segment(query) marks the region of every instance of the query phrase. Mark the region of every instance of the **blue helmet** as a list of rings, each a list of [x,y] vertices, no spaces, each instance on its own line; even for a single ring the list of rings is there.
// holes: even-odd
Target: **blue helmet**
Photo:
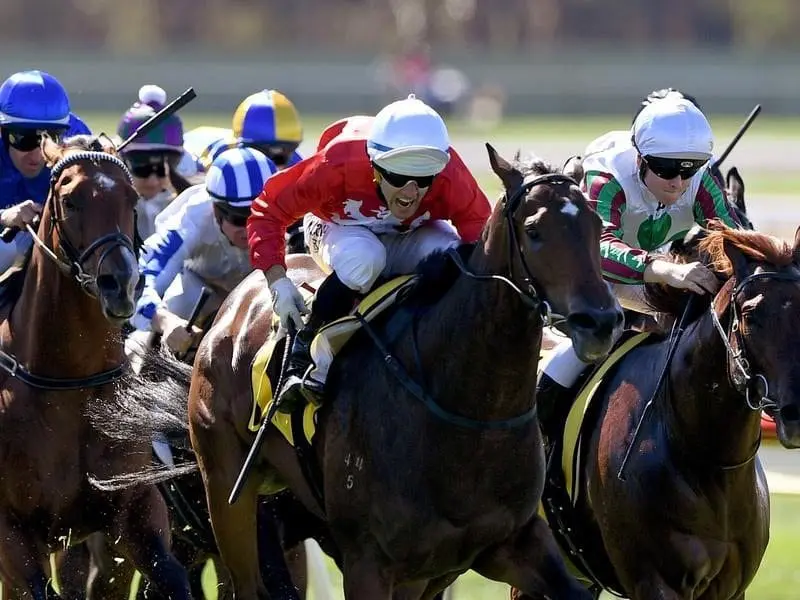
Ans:
[[[70,112],[69,117],[69,128],[65,136],[86,135],[91,135],[92,133],[87,124],[79,117],[74,113]]]
[[[214,160],[205,177],[205,186],[208,193],[214,200],[214,204],[225,212],[248,216],[253,199],[260,194],[267,180],[278,171],[277,166],[262,153],[255,149],[243,147],[237,147],[224,151]]]
[[[0,127],[27,129],[69,129],[70,103],[65,89],[55,77],[43,71],[33,70],[12,74],[0,87]]]

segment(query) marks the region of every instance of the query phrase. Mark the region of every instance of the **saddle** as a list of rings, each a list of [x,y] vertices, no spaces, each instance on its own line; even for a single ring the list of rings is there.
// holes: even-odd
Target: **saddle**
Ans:
[[[618,582],[601,582],[596,575],[591,556],[585,555],[580,533],[582,528],[576,506],[584,493],[581,476],[588,449],[587,436],[591,435],[600,407],[597,398],[620,362],[628,353],[653,339],[652,333],[626,330],[609,355],[603,362],[587,367],[571,390],[577,393],[569,395],[573,402],[564,402],[560,433],[548,439],[545,450],[547,459],[545,486],[539,512],[548,522],[560,547],[565,560],[572,573],[595,590],[604,590],[619,597]]]

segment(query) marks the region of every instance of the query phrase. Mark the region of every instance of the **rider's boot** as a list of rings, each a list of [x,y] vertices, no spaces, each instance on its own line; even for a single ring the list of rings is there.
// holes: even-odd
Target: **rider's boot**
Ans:
[[[552,448],[561,432],[573,400],[575,390],[561,385],[545,373],[541,373],[537,382],[536,401],[541,431],[545,439],[545,449]]]
[[[283,413],[291,413],[307,402],[320,406],[324,393],[324,381],[320,381],[309,376],[314,367],[311,355],[311,343],[319,330],[323,325],[346,315],[353,307],[359,295],[357,291],[350,289],[333,273],[325,280],[317,291],[312,307],[311,314],[305,326],[299,330],[295,336],[283,378],[283,383],[278,394],[278,410]]]

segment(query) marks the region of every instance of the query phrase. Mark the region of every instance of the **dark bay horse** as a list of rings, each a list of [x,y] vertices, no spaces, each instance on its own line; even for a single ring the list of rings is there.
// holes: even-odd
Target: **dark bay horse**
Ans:
[[[0,577],[13,593],[40,600],[53,596],[49,586],[49,552],[101,530],[117,541],[120,552],[172,599],[190,598],[185,571],[169,553],[168,523],[165,505],[154,486],[142,485],[116,493],[102,494],[90,486],[87,475],[105,477],[143,467],[150,461],[150,448],[111,444],[84,419],[87,406],[103,402],[113,394],[113,384],[125,370],[120,327],[133,314],[138,273],[133,244],[136,194],[124,164],[95,138],[79,136],[60,145],[47,138],[41,150],[52,167],[51,185],[18,301],[3,307],[0,325],[0,393],[2,397],[0,427]]]
[[[702,232],[694,251],[726,281],[714,298],[693,296],[671,288],[648,288],[652,307],[677,319],[685,314],[685,330],[678,340],[662,391],[656,396],[648,413],[643,414],[663,368],[670,339],[636,348],[623,359],[600,392],[599,413],[588,424],[588,452],[581,475],[583,493],[571,518],[572,538],[594,572],[595,579],[633,600],[742,600],[762,561],[769,535],[769,499],[765,475],[756,454],[761,440],[760,417],[762,407],[777,417],[779,441],[787,448],[800,448],[800,381],[795,373],[800,356],[797,334],[800,322],[800,228],[792,245],[761,233],[729,230],[713,224],[711,231]],[[620,477],[626,451],[632,443],[631,454]],[[641,431],[633,433],[641,419]]]
[[[536,371],[543,325],[556,313],[583,357],[593,360],[606,355],[621,326],[622,312],[601,277],[599,259],[600,222],[574,181],[538,163],[524,173],[489,149],[491,166],[506,188],[505,198],[496,205],[481,239],[450,287],[437,298],[409,302],[415,317],[404,310],[374,328],[400,365],[424,388],[422,402],[388,370],[375,345],[361,332],[344,349],[331,370],[328,400],[320,413],[314,448],[321,472],[324,506],[320,506],[301,470],[295,450],[270,428],[261,458],[237,502],[231,507],[227,499],[254,435],[246,429],[251,410],[250,365],[257,350],[265,343],[272,319],[269,294],[261,274],[251,275],[228,297],[198,352],[189,397],[190,431],[207,492],[212,524],[221,554],[231,572],[238,597],[249,600],[267,598],[258,570],[255,517],[261,479],[278,475],[308,508],[326,519],[341,555],[346,599],[429,598],[469,568],[529,591],[561,599],[590,597],[566,571],[545,521],[534,517],[543,482],[543,456],[535,406]],[[435,285],[437,277],[423,278],[419,291]],[[437,260],[443,264],[455,259],[443,254]]]

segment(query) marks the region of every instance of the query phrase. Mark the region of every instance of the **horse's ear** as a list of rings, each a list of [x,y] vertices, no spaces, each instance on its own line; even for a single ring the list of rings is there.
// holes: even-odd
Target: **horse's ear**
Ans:
[[[48,164],[50,166],[54,165],[62,157],[62,148],[58,143],[48,136],[42,136],[41,148],[42,154],[45,160]]]
[[[584,176],[584,170],[582,164],[582,156],[573,156],[567,160],[562,169],[562,174],[566,176],[570,177],[580,184]]]
[[[723,239],[723,249],[731,264],[733,274],[737,281],[741,281],[748,276],[748,263],[746,258],[740,249],[727,239]]]
[[[744,182],[737,168],[734,166],[726,173],[726,185],[735,205],[743,215],[746,215],[745,190]]]
[[[500,155],[491,144],[486,143],[486,147],[489,155],[489,160],[493,171],[500,179],[503,185],[506,190],[515,190],[521,186],[524,179],[520,171]]]

